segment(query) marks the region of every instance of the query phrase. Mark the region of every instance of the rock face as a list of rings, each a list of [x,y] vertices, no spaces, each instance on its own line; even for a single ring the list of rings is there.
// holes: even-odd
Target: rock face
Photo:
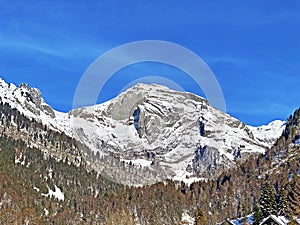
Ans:
[[[0,94],[2,102],[7,102],[13,107],[14,107],[26,115],[37,118],[43,114],[52,118],[55,118],[55,112],[50,106],[46,104],[44,100],[41,96],[41,92],[38,89],[29,87],[29,85],[25,84],[21,84],[18,88],[13,84],[9,84],[5,83],[1,78],[0,81]]]
[[[219,151],[217,149],[207,146],[201,147],[203,146],[198,146],[195,152],[193,162],[193,171],[197,176],[208,177],[213,177],[221,171],[223,171],[229,168],[231,164],[231,161],[223,155],[221,155]]]
[[[74,110],[68,113],[61,113],[54,110],[48,105],[44,101],[39,90],[23,84],[18,87],[0,80],[0,95],[2,103],[8,103],[11,107],[16,109],[27,117],[41,122],[49,128],[66,134],[83,143],[82,151],[92,167],[107,177],[116,181],[128,184],[138,185],[149,184],[169,178],[187,182],[197,179],[212,177],[217,175],[234,164],[238,160],[243,160],[250,154],[264,151],[273,144],[284,128],[284,124],[278,122],[259,128],[247,126],[233,117],[210,106],[207,100],[193,94],[174,91],[163,86],[139,84],[129,89],[114,99],[100,105]],[[268,132],[270,128],[273,132]]]
[[[194,179],[195,176],[204,177],[216,176],[229,167],[235,164],[235,160],[243,160],[251,153],[264,152],[266,148],[270,146],[271,142],[270,138],[258,139],[245,124],[230,116],[211,107],[205,99],[190,93],[177,92],[162,86],[138,84],[116,98],[101,105],[76,110],[71,113],[78,138],[88,143],[93,152],[98,152],[106,161],[111,160],[111,156],[117,157],[119,161],[129,162],[139,168],[149,165],[150,170],[164,175],[157,171],[164,171],[165,175],[175,179],[182,180]],[[203,153],[195,152],[203,145]],[[154,168],[159,166],[160,170]],[[192,171],[186,168],[193,168]]]

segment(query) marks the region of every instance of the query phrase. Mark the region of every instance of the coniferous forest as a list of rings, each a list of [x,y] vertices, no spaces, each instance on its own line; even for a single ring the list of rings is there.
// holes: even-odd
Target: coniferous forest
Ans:
[[[30,120],[14,109],[5,104],[0,104],[0,113],[1,132],[0,141],[0,224],[168,224],[182,224],[182,214],[186,213],[195,219],[195,224],[216,224],[228,218],[242,218],[254,212],[255,225],[259,223],[262,219],[271,214],[283,215],[290,219],[292,225],[294,216],[300,217],[300,210],[299,145],[296,143],[300,129],[300,109],[288,118],[285,130],[274,146],[263,154],[252,155],[245,161],[237,161],[236,166],[227,171],[217,178],[199,182],[188,185],[171,181],[143,187],[131,187],[117,184],[101,176],[91,169],[78,149],[78,143],[73,139],[62,133],[52,131],[37,121]],[[62,200],[49,193],[55,192],[58,187],[63,194]]]

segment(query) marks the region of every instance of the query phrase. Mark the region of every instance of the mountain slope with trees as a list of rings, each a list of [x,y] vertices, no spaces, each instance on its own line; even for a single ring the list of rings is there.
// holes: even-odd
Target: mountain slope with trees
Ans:
[[[300,109],[296,110],[294,114],[288,118],[285,130],[274,146],[263,154],[257,153],[243,158],[236,157],[235,166],[225,171],[218,177],[204,180],[190,184],[170,180],[152,185],[141,187],[131,187],[113,182],[103,177],[91,168],[85,157],[93,154],[88,148],[63,132],[44,125],[39,121],[28,117],[5,102],[0,102],[0,218],[1,224],[140,224],[181,224],[183,213],[195,218],[195,224],[215,224],[229,218],[242,218],[254,212],[255,224],[259,224],[263,217],[273,214],[286,216],[292,220],[295,216],[300,217],[300,183],[299,179],[300,149]],[[131,170],[130,165],[124,165],[124,169],[132,172],[134,178],[136,170]],[[203,149],[210,150],[202,146],[197,154],[201,155]],[[195,167],[200,166],[197,160]],[[239,154],[248,154],[241,151]]]

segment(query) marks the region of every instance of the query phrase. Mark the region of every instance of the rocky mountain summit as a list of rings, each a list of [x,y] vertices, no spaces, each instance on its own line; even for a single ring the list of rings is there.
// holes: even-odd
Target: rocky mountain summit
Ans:
[[[201,179],[217,176],[225,169],[229,168],[235,164],[237,160],[244,160],[251,154],[261,153],[271,146],[282,133],[284,126],[284,122],[278,121],[262,127],[250,127],[227,114],[211,107],[205,99],[190,93],[178,92],[159,85],[151,85],[139,84],[129,89],[114,99],[99,105],[72,110],[68,113],[62,113],[52,109],[42,98],[39,90],[23,84],[18,87],[12,84],[7,84],[1,79],[0,86],[1,102],[8,104],[29,118],[39,121],[50,129],[64,133],[82,143],[81,152],[92,168],[112,180],[128,184],[139,185],[149,184],[164,180],[168,178],[189,183]]]
[[[235,164],[236,160],[246,159],[250,154],[264,152],[266,148],[271,147],[277,137],[281,135],[284,128],[284,122],[271,123],[272,132],[267,133],[268,125],[257,129],[248,126],[227,114],[211,107],[205,99],[190,93],[185,93],[174,91],[159,85],[152,85],[138,84],[114,99],[103,104],[71,111],[71,113],[78,137],[88,143],[90,148],[104,158],[111,153],[121,161],[143,167],[155,168],[155,175],[159,171],[164,173],[162,177],[166,176],[170,178],[190,182],[200,177],[205,178],[217,175],[225,169]],[[263,139],[258,135],[264,133]]]
[[[44,114],[52,118],[56,117],[53,109],[49,105],[45,103],[44,99],[41,96],[41,92],[36,88],[32,88],[28,85],[23,83],[18,88],[13,84],[8,84],[2,79],[0,79],[0,92],[1,102],[8,102],[12,108],[15,108],[21,112],[22,112],[28,116],[36,118]]]

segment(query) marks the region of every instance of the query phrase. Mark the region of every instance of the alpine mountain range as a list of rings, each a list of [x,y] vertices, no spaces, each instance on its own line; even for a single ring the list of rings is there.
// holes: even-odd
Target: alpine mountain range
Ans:
[[[137,84],[110,101],[98,105],[76,109],[66,113],[56,111],[44,101],[39,90],[23,83],[18,87],[13,84],[8,84],[1,78],[0,85],[1,103],[6,103],[12,108],[17,110],[30,120],[34,120],[46,126],[51,130],[63,133],[81,143],[80,151],[83,158],[94,170],[117,182],[130,185],[146,185],[169,179],[191,183],[200,179],[216,177],[234,165],[237,160],[245,160],[252,154],[262,153],[267,149],[273,146],[282,133],[285,127],[285,122],[276,120],[267,125],[256,127],[249,126],[227,114],[212,107],[206,99],[191,93],[180,92],[172,90],[164,86],[156,85]],[[51,147],[47,146],[43,150],[51,155]],[[23,135],[18,137],[28,142],[28,135]]]

